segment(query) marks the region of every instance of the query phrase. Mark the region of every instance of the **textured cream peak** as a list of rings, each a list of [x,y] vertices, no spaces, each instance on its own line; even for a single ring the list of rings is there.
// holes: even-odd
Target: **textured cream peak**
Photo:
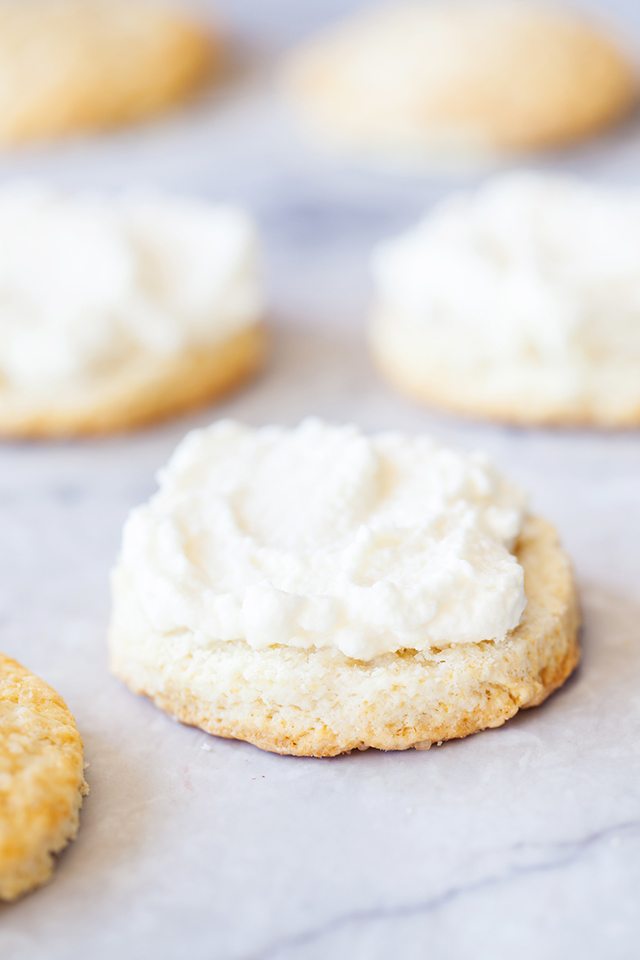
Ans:
[[[511,551],[522,524],[523,496],[500,477],[482,455],[455,453],[424,437],[412,438],[390,433],[367,437],[354,427],[334,427],[309,419],[293,430],[271,427],[255,430],[228,420],[187,436],[161,475],[159,492],[128,519],[119,565],[151,626],[165,634],[187,633],[201,648],[219,641],[245,640],[254,649],[280,644],[300,648],[332,647],[363,661],[404,648],[423,650],[434,646],[503,639],[520,621],[525,604],[522,569]]]

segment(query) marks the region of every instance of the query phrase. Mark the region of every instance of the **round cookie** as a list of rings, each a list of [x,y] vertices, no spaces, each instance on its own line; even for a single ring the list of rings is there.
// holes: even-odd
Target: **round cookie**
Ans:
[[[62,698],[49,686],[12,659],[0,654],[0,900],[13,900],[48,880],[53,870],[54,858],[77,834],[80,808],[88,789],[84,779],[82,743],[74,720]]]
[[[435,0],[429,3],[405,2],[363,11],[294,54],[284,78],[307,126],[340,145],[397,157],[443,159],[458,155],[477,159],[565,144],[597,132],[627,113],[635,97],[636,85],[632,68],[613,41],[574,12],[542,4],[504,0]]]
[[[640,293],[640,192],[609,189],[565,177],[519,172],[491,180],[474,193],[453,195],[440,202],[414,227],[378,247],[373,256],[374,298],[370,327],[371,348],[379,369],[398,390],[418,400],[467,416],[524,425],[631,427],[640,425],[640,324],[637,304]]]
[[[257,241],[252,221],[239,210],[192,199],[140,194],[115,198],[61,194],[42,186],[8,183],[0,191],[0,436],[23,438],[78,436],[130,429],[203,404],[236,387],[254,374],[264,360],[263,296],[257,261]]]
[[[129,0],[30,0],[21,3],[4,0],[0,5],[0,143],[12,144],[111,127],[154,115],[187,98],[219,65],[221,58],[219,42],[173,7]]]
[[[304,550],[321,554],[326,547],[312,531],[283,533],[271,555],[265,528],[254,533],[259,545],[251,566],[258,567],[256,593],[243,594],[244,638],[233,616],[233,593],[225,593],[216,605],[215,590],[233,591],[242,562],[223,539],[227,573],[217,589],[208,577],[206,537],[195,517],[187,524],[162,511],[145,534],[147,513],[130,519],[123,552],[113,578],[113,610],[110,631],[111,670],[135,692],[146,695],[169,714],[218,736],[241,739],[276,753],[323,757],[371,747],[386,750],[420,748],[502,724],[520,709],[539,704],[567,679],[578,662],[578,606],[571,566],[552,526],[539,518],[526,517],[512,552],[523,573],[526,606],[506,635],[493,640],[465,641],[465,632],[495,586],[498,606],[511,604],[504,585],[475,582],[475,600],[453,618],[450,644],[445,637],[418,650],[403,646],[376,654],[375,647],[351,657],[332,642],[331,634],[342,624],[338,645],[354,644],[344,626],[348,603],[335,619],[325,610],[319,623],[296,595],[295,559],[286,551],[292,537],[303,537]],[[356,586],[351,598],[368,612],[379,610],[403,629],[396,602],[404,560],[401,552],[393,563],[391,592],[374,578],[395,536],[384,526],[382,547],[368,573],[354,572],[354,558],[373,528],[363,519],[345,561]],[[189,495],[198,501],[215,495],[203,471],[188,455],[201,440],[195,434],[177,453],[175,466],[194,486],[180,487],[180,510]],[[436,566],[434,602],[448,616],[468,587],[463,583],[468,562],[459,560],[448,570]],[[319,511],[335,525],[335,541],[327,556],[335,569],[345,566],[339,551],[345,532],[343,509],[349,495],[358,506],[365,495],[354,481]],[[243,530],[243,551],[251,535],[250,502],[239,493],[229,500],[231,515]],[[285,550],[284,582],[292,591],[275,599],[258,577],[276,569]],[[171,584],[163,551],[179,554],[187,537],[189,549]],[[144,543],[153,551],[151,562],[163,571],[164,579],[156,581],[153,570],[141,568]],[[434,605],[416,594],[408,616],[421,609],[426,615]],[[160,623],[158,607],[168,603],[175,622]],[[230,519],[206,521],[224,538]],[[442,465],[451,478],[455,465],[446,453]],[[327,633],[313,640],[313,630],[325,622]],[[210,627],[228,635],[221,640],[205,634]],[[418,580],[425,568],[421,560],[410,575]],[[184,570],[195,563],[199,572],[189,579]],[[228,483],[239,474],[229,460]],[[296,512],[292,487],[285,494]],[[266,499],[260,514],[268,522]],[[301,630],[296,643],[285,638]],[[407,528],[399,534],[410,544]],[[335,481],[324,472],[328,488]],[[324,594],[312,603],[328,602]],[[184,579],[184,593],[175,593]],[[456,583],[452,600],[447,592]],[[292,467],[291,484],[297,483]]]

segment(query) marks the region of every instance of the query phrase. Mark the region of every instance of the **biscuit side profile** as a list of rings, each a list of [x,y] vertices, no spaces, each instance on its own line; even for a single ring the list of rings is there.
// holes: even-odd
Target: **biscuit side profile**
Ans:
[[[543,392],[536,376],[522,377],[517,389],[501,389],[496,378],[476,373],[465,377],[447,369],[437,361],[430,365],[422,354],[412,361],[404,352],[396,349],[395,331],[398,327],[392,317],[377,319],[371,341],[372,353],[377,367],[385,378],[397,391],[415,402],[439,408],[454,415],[525,427],[565,427],[610,429],[632,429],[640,426],[640,401],[637,390],[624,389],[613,371],[605,369],[592,374],[589,389],[578,395],[569,395],[562,401]]]
[[[31,0],[27,3],[1,3],[0,8],[0,142],[11,144],[51,138],[128,123],[158,113],[183,100],[219,70],[222,57],[220,41],[171,7],[120,0]]]
[[[565,144],[592,135],[622,117],[630,108],[636,96],[636,82],[631,65],[612,40],[577,14],[551,6],[495,0],[390,4],[358,14],[294,53],[285,72],[285,84],[298,104],[301,119],[313,130],[339,145],[417,158],[458,155],[486,157]]]
[[[164,357],[146,355],[134,360],[108,377],[49,394],[45,398],[0,388],[0,435],[8,438],[41,439],[87,436],[128,431],[203,406],[240,386],[261,368],[266,352],[266,334],[263,325],[255,324],[219,342],[186,349],[175,355]]]
[[[219,736],[246,740],[263,749],[283,754],[323,757],[370,748],[385,750],[420,748],[503,724],[520,709],[537,705],[565,682],[579,661],[579,610],[571,567],[552,526],[539,518],[527,519],[514,552],[524,570],[527,605],[520,623],[503,641],[456,644],[422,652],[403,650],[364,662],[328,648],[298,649],[281,645],[255,650],[243,641],[217,643],[202,649],[187,632],[167,638],[150,626],[122,572],[114,574],[114,613],[110,635],[111,668],[133,691],[148,696],[162,709],[182,721]]]
[[[12,659],[0,654],[0,899],[12,900],[49,880],[53,869],[54,857],[76,836],[82,800],[88,789],[84,779],[82,742],[74,720],[62,698],[48,685]]]

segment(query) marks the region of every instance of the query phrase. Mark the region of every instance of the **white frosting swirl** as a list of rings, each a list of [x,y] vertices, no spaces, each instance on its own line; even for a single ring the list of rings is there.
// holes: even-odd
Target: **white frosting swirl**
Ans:
[[[400,649],[424,650],[445,645],[504,639],[520,620],[525,604],[522,568],[510,551],[523,521],[523,496],[497,474],[483,455],[454,453],[426,437],[412,438],[390,433],[367,438],[354,427],[333,427],[311,419],[293,430],[271,427],[255,430],[228,420],[187,436],[160,477],[160,490],[149,503],[135,510],[127,522],[119,568],[152,628],[164,634],[187,633],[198,644],[243,640],[256,649],[278,644],[304,648],[332,647],[362,661]]]
[[[457,195],[442,202],[413,230],[377,248],[373,265],[380,319],[378,334],[384,347],[401,354],[409,367],[442,365],[482,378],[486,372],[488,389],[522,390],[524,381],[559,398],[576,397],[600,384],[601,392],[625,390],[640,400],[640,191],[615,191],[565,178],[518,172],[492,181],[473,195]]]
[[[72,197],[38,184],[8,184],[0,188],[0,383],[32,390],[108,372],[139,352],[173,353],[189,346],[221,340],[260,318],[262,299],[256,264],[256,242],[252,224],[240,210],[193,200],[144,195],[109,198],[90,195]]]

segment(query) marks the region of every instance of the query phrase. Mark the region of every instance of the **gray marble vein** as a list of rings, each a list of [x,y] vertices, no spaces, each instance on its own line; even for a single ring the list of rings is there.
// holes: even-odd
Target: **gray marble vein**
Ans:
[[[459,899],[471,896],[478,891],[517,881],[521,877],[533,873],[555,871],[574,864],[578,860],[586,856],[594,845],[622,837],[637,842],[640,831],[640,819],[610,826],[577,839],[546,843],[517,843],[499,855],[504,864],[499,871],[445,889],[426,899],[347,912],[331,918],[322,924],[282,939],[254,953],[246,955],[242,960],[274,960],[308,946],[330,938],[345,928],[366,924],[400,920],[433,913],[447,907]]]

